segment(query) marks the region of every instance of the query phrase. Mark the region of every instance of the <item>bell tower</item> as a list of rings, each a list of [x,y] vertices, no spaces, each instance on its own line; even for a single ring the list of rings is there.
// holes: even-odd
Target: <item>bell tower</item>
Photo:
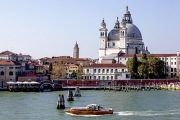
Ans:
[[[79,58],[79,48],[76,40],[76,43],[74,47],[73,54],[73,58]]]
[[[106,28],[106,24],[104,20],[103,18],[100,29],[99,30],[100,35],[99,33],[100,36],[99,39],[100,37],[100,42],[99,55],[99,60],[100,58],[101,57],[106,55],[107,41],[108,40],[107,33],[108,29]]]

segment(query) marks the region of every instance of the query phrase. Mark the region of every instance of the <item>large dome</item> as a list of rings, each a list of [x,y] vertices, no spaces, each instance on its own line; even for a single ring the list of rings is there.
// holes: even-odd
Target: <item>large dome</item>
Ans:
[[[134,24],[128,23],[126,24],[127,32],[127,37],[131,39],[138,39],[142,40],[142,36],[140,31]]]
[[[127,38],[130,39],[142,40],[142,36],[140,31],[134,24],[130,23],[126,23],[127,33]],[[120,29],[115,28],[111,30],[108,35],[108,41],[110,41],[119,40],[120,38],[120,31],[119,33]]]

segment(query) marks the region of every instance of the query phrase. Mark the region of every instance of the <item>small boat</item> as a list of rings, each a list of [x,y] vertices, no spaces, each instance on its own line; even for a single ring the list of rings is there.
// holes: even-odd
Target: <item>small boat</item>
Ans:
[[[180,82],[178,82],[175,86],[175,90],[180,90]]]
[[[99,105],[95,104],[90,104],[85,107],[72,107],[71,109],[67,110],[66,111],[67,114],[82,115],[102,115],[109,114],[113,114],[113,109],[111,108],[105,108]]]

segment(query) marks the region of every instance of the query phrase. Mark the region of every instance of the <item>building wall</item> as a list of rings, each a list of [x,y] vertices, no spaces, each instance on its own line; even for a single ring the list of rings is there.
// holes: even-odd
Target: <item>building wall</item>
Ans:
[[[7,82],[11,81],[15,82],[17,79],[17,75],[21,73],[21,69],[20,66],[12,65],[8,66],[10,65],[0,65],[0,87],[7,87]]]
[[[125,67],[109,68],[110,67],[106,68],[106,67],[101,68],[103,67],[92,68],[84,67],[84,79],[100,80],[115,80],[115,73],[119,72],[120,73],[125,73],[127,72],[127,68]],[[126,79],[125,77],[124,79]]]

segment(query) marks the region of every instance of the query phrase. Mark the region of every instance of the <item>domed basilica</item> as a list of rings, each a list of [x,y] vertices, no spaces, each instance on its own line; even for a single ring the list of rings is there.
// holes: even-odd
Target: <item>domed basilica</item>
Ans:
[[[114,27],[108,34],[108,29],[106,28],[106,24],[103,18],[103,20],[102,21],[100,30],[99,28],[100,34],[100,40],[99,57],[99,61],[100,63],[102,59],[117,59],[118,55],[122,53],[127,54],[140,54],[144,53],[149,54],[147,47],[145,48],[141,33],[139,29],[133,23],[130,12],[129,11],[127,6],[126,9],[126,10],[121,23],[119,21],[117,16],[117,19]]]

